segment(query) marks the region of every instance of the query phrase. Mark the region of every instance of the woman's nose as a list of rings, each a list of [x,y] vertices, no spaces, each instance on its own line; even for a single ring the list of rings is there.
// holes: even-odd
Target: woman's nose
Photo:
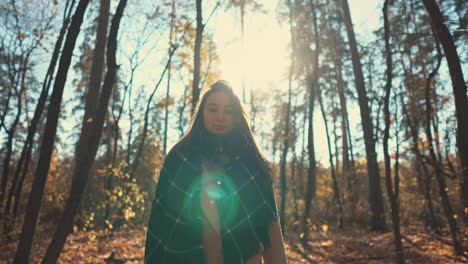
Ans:
[[[224,114],[222,112],[218,112],[216,118],[218,121],[222,121],[224,118]]]

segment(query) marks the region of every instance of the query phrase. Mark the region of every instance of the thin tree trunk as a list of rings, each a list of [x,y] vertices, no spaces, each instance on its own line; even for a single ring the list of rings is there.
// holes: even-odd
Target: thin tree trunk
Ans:
[[[462,173],[462,184],[461,188],[462,196],[462,202],[464,209],[464,220],[465,224],[468,223],[468,109],[467,86],[465,82],[458,54],[451,34],[444,20],[440,9],[435,0],[423,0],[423,3],[427,10],[430,16],[435,29],[435,33],[440,41],[442,45],[447,61],[452,82],[455,101],[455,105],[457,122],[457,146],[460,159],[460,165]]]
[[[204,27],[203,23],[202,12],[202,0],[196,0],[196,20],[197,24],[196,29],[195,43],[194,54],[194,69],[193,73],[192,94],[192,109],[191,113],[193,113],[195,109],[197,103],[199,99],[201,86],[199,88],[200,76],[201,54],[201,47]]]
[[[299,189],[299,193],[300,197],[304,197],[304,169],[305,167],[304,162],[307,151],[306,148],[306,135],[307,129],[306,131],[306,126],[308,119],[308,112],[306,108],[305,107],[304,112],[302,127],[302,133],[301,131],[302,136],[301,155],[301,157],[299,163],[299,173],[298,177]]]
[[[328,122],[323,104],[321,93],[319,91],[318,95],[319,103],[325,127],[325,131],[327,140],[327,144],[329,156],[329,160],[333,185],[333,199],[337,206],[338,212],[338,227],[341,228],[343,227],[343,206],[340,192],[336,176],[335,170],[335,166],[333,160],[333,155],[331,145],[331,141],[329,133]]]
[[[95,115],[98,100],[100,92],[103,72],[104,66],[104,57],[106,45],[110,3],[110,0],[100,0],[99,20],[97,30],[97,32],[90,73],[90,78],[86,95],[85,106],[85,113],[84,120],[87,122],[92,122]]]
[[[285,229],[285,210],[287,195],[287,185],[286,170],[287,156],[289,149],[289,130],[291,110],[292,84],[292,80],[294,71],[295,55],[295,38],[293,26],[293,21],[294,17],[293,12],[291,5],[291,1],[288,1],[291,42],[292,49],[291,62],[289,70],[288,83],[288,99],[287,106],[284,121],[283,148],[280,163],[280,189],[281,193],[280,214],[280,219],[281,229],[284,235]]]
[[[432,72],[430,73],[426,83],[425,92],[426,118],[426,130],[425,128],[428,143],[429,145],[429,151],[431,159],[434,165],[433,167],[439,187],[439,192],[442,204],[442,207],[448,222],[454,248],[456,255],[463,255],[463,248],[461,243],[458,237],[458,229],[455,220],[453,216],[453,210],[447,193],[447,189],[444,176],[442,175],[441,166],[438,160],[434,149],[433,142],[433,138],[431,128],[431,115],[432,113],[430,95],[430,85],[434,77],[437,73],[441,63],[441,53],[439,44],[437,38],[434,36],[436,43],[435,43],[439,59],[436,66]]]
[[[164,129],[163,142],[163,153],[166,154],[167,152],[167,139],[168,129],[169,109],[170,89],[171,79],[171,75],[172,63],[170,59],[169,62],[167,72],[167,84],[166,88],[165,107]],[[169,36],[169,54],[171,54],[174,45],[173,41],[175,28],[175,0],[173,0],[171,4],[172,8],[171,15],[170,29]]]
[[[315,96],[315,85],[313,85],[311,80],[308,85],[309,92],[308,113],[308,143],[307,147],[308,155],[308,169],[306,185],[305,205],[302,223],[302,227],[304,235],[305,239],[308,232],[308,220],[310,216],[312,204],[312,199],[316,198],[315,197],[316,183],[316,161],[315,157],[314,134],[313,119]]]
[[[383,8],[384,28],[385,49],[386,61],[386,78],[384,102],[384,117],[385,123],[383,143],[383,149],[385,168],[385,174],[387,194],[390,202],[392,217],[394,242],[395,244],[396,258],[396,262],[400,264],[405,263],[403,252],[400,229],[399,210],[397,201],[398,197],[396,192],[393,187],[392,178],[391,158],[390,158],[388,146],[390,126],[390,113],[389,106],[393,75],[392,52],[390,45],[390,31],[388,17],[388,0],[385,0]],[[395,182],[395,188],[398,189],[397,182]]]
[[[96,34],[95,44],[90,72],[90,77],[86,94],[85,105],[84,122],[91,123],[96,115],[97,102],[99,97],[105,63],[104,55],[106,50],[106,45],[108,32],[110,0],[99,0],[100,6],[98,17],[98,24]],[[81,212],[81,208],[77,211]]]
[[[15,117],[9,129],[4,126],[7,134],[7,138],[5,146],[6,152],[3,159],[2,170],[2,179],[0,189],[0,217],[1,219],[4,213],[1,209],[3,207],[7,184],[10,176],[10,167],[11,159],[13,148],[13,143],[17,127],[22,111],[22,98],[25,88],[24,80],[27,72],[27,66],[29,59],[29,53],[24,60],[22,58],[20,63],[20,67],[17,74],[19,79],[21,79],[21,83],[16,85],[11,89],[15,89],[17,100],[17,109]],[[21,88],[18,92],[18,85]]]
[[[334,141],[333,143],[335,151],[335,155],[334,155],[336,167],[335,170],[338,175],[339,173],[339,164],[340,162],[339,157],[338,138],[339,138],[337,134],[337,116],[335,108],[336,109],[337,109],[335,100],[335,96],[332,96],[331,101],[331,106],[333,110],[331,111],[332,119],[332,123],[333,127],[332,131]]]
[[[400,187],[399,180],[400,182],[399,171],[399,165],[400,147],[400,143],[399,132],[401,129],[401,123],[395,122],[395,129],[394,134],[395,132],[396,150],[395,154],[394,173],[394,185],[395,183],[394,191],[397,204],[399,207],[399,199]],[[398,96],[396,92],[394,94],[394,101],[396,109],[395,110],[395,120],[399,120],[397,104],[398,104]]]
[[[5,220],[10,217],[10,223],[5,222],[4,229],[5,234],[10,230],[10,224],[14,222],[19,204],[21,191],[23,187],[23,183],[26,176],[32,150],[33,140],[36,130],[44,109],[48,93],[53,77],[53,75],[63,41],[70,19],[73,6],[70,6],[68,0],[64,12],[64,18],[62,26],[52,54],[48,69],[43,82],[43,86],[36,107],[32,120],[28,129],[28,133],[19,158],[14,174],[12,183],[9,190],[5,211]],[[13,212],[11,212],[11,206],[13,202]]]
[[[4,156],[2,167],[2,178],[0,190],[0,218],[4,220],[4,212],[6,215],[6,212],[1,210],[2,206],[3,207],[7,184],[10,176],[10,167],[11,159],[13,148],[13,143],[17,127],[22,111],[22,98],[26,86],[24,83],[27,71],[27,66],[29,59],[29,53],[24,60],[22,59],[20,63],[21,65],[19,69],[18,76],[21,80],[21,83],[16,85],[13,89],[15,90],[17,99],[17,109],[15,117],[9,129],[5,129],[7,134],[7,138],[5,146],[6,152]],[[18,86],[20,86],[20,91],[18,91]]]
[[[95,111],[95,115],[87,115],[93,120],[89,123],[87,119],[83,119],[83,125],[75,156],[75,168],[73,173],[71,190],[63,213],[60,222],[51,242],[48,247],[44,257],[41,263],[56,263],[64,246],[67,236],[71,232],[73,225],[73,221],[78,210],[82,196],[88,181],[90,169],[94,160],[102,133],[103,124],[107,113],[108,105],[113,86],[114,86],[117,69],[116,60],[117,40],[117,36],[121,19],[127,2],[126,0],[121,0],[118,4],[115,14],[112,19],[107,45],[107,70],[102,89],[98,96],[97,106],[94,107]],[[85,118],[87,111],[92,109],[85,108]]]
[[[297,160],[296,147],[298,135],[297,134],[297,100],[298,96],[295,96],[295,100],[293,112],[292,129],[292,136],[293,140],[291,146],[292,157],[291,172],[291,181],[293,194],[294,216],[294,222],[298,220],[299,218],[299,213],[297,189],[298,187],[296,178],[298,174],[297,169]]]
[[[28,263],[34,235],[41,202],[48,173],[54,144],[63,92],[72,55],[75,45],[89,0],[80,0],[74,15],[68,32],[66,38],[57,74],[49,104],[46,123],[44,133],[39,159],[28,202],[27,209],[20,238],[15,256],[14,263]]]
[[[314,68],[312,73],[310,68],[307,68],[306,84],[307,83],[309,97],[308,100],[308,148],[308,154],[309,164],[307,181],[306,186],[305,207],[302,222],[302,227],[304,235],[303,238],[303,242],[307,241],[308,237],[308,220],[311,214],[312,200],[316,195],[316,164],[314,140],[314,133],[313,122],[315,98],[319,77],[319,71],[320,67],[319,62],[319,55],[321,51],[320,43],[318,33],[317,17],[315,11],[316,11],[313,0],[309,0],[309,4],[313,19],[313,23],[315,50],[312,63]]]
[[[291,72],[290,74],[289,81],[288,96],[288,100],[285,119],[284,120],[284,125],[283,146],[280,164],[280,187],[281,192],[280,215],[281,230],[284,234],[285,228],[284,229],[285,222],[285,211],[287,192],[287,185],[286,170],[287,156],[289,149],[289,131],[291,100],[291,78],[292,73]],[[291,66],[290,71],[292,72],[292,67]]]
[[[369,183],[369,201],[371,212],[371,229],[375,231],[384,231],[388,229],[385,223],[384,211],[379,171],[377,160],[377,154],[375,148],[375,141],[371,114],[365,87],[363,74],[356,41],[347,0],[341,0],[342,9],[348,37],[353,67],[355,78],[356,88],[358,95],[364,138],[366,152]]]

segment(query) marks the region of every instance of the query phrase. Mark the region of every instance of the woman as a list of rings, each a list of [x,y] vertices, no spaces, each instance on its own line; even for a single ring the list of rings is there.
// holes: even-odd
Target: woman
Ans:
[[[266,264],[287,263],[272,186],[271,173],[255,142],[244,111],[238,98],[226,82],[218,81],[210,86],[198,103],[187,132],[182,138],[168,153],[160,169],[160,173],[147,230],[144,262],[153,264],[178,263],[238,264],[243,263],[251,264],[262,263],[262,258]]]

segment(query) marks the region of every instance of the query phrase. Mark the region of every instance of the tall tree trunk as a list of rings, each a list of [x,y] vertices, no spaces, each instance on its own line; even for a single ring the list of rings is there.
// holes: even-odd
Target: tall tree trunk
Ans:
[[[25,87],[24,80],[26,76],[27,70],[27,66],[29,59],[29,54],[26,58],[22,59],[20,63],[21,65],[17,74],[19,75],[18,78],[22,79],[21,84],[17,85],[14,87],[17,99],[17,104],[15,117],[11,125],[8,129],[4,126],[7,134],[7,138],[5,146],[6,152],[3,159],[2,170],[2,179],[0,187],[0,218],[2,218],[4,211],[1,210],[3,207],[7,184],[10,177],[10,167],[11,159],[13,148],[13,144],[17,127],[22,111],[22,98],[24,93]],[[18,92],[18,85],[20,88]]]
[[[294,14],[293,13],[291,1],[288,1],[291,42],[292,51],[291,54],[291,62],[289,70],[288,81],[288,98],[287,107],[284,120],[284,128],[282,152],[280,163],[280,188],[281,192],[280,215],[280,219],[281,229],[284,234],[285,220],[285,210],[287,195],[287,185],[286,170],[287,156],[289,149],[289,130],[291,110],[292,84],[292,80],[294,71],[295,55],[295,37],[293,25]]]
[[[244,65],[245,63],[244,57],[246,52],[245,51],[245,12],[246,8],[245,6],[246,2],[245,1],[247,0],[241,0],[239,3],[240,16],[241,28],[241,49],[242,55],[241,53],[242,58],[241,65]],[[244,104],[247,104],[246,92],[245,77],[245,68],[241,66],[242,76],[242,99]],[[252,94],[252,89],[249,91],[251,92],[250,97],[251,101],[253,101]],[[251,109],[253,108],[253,104],[251,104]],[[251,121],[254,121],[253,117]]]
[[[21,192],[24,180],[27,174],[33,143],[33,139],[37,129],[37,125],[38,125],[44,109],[48,93],[54,74],[60,51],[71,16],[71,11],[74,7],[70,5],[70,1],[67,1],[66,7],[64,11],[63,23],[53,50],[50,62],[44,79],[42,88],[36,107],[34,114],[29,126],[25,142],[21,151],[21,153],[13,175],[13,180],[9,190],[8,197],[5,209],[5,220],[9,221],[7,218],[10,218],[10,222],[11,223],[5,222],[4,228],[4,232],[8,232],[12,223],[16,217],[20,199]],[[10,210],[13,202],[13,212]]]
[[[102,89],[98,96],[97,104],[94,108],[96,113],[91,116],[92,120],[90,123],[87,119],[83,119],[83,124],[75,156],[75,168],[73,173],[71,190],[63,213],[60,222],[51,242],[48,247],[44,257],[41,263],[56,263],[66,241],[67,236],[72,230],[74,218],[78,210],[79,205],[88,180],[90,169],[95,157],[98,148],[104,122],[107,113],[108,105],[113,86],[114,86],[117,69],[116,60],[117,40],[117,36],[121,19],[127,2],[126,0],[121,0],[118,4],[115,14],[112,19],[107,45],[107,70]],[[90,109],[85,108],[85,116]]]
[[[344,88],[344,84],[342,76],[342,64],[339,58],[337,49],[335,44],[333,45],[332,56],[335,72],[337,79],[337,84],[339,100],[340,105],[341,125],[342,149],[342,160],[343,166],[342,170],[344,175],[346,175],[347,183],[347,189],[348,193],[352,193],[352,173],[349,172],[350,166],[351,166],[349,154],[347,121],[348,117],[347,105],[346,100]]]
[[[307,241],[308,233],[308,220],[311,213],[312,201],[315,197],[316,193],[316,164],[314,140],[314,133],[313,122],[315,98],[319,77],[319,71],[320,67],[319,62],[319,55],[321,51],[320,43],[318,33],[318,29],[316,11],[313,0],[310,0],[309,2],[313,20],[313,24],[315,48],[314,56],[312,61],[313,69],[307,68],[306,84],[307,84],[309,98],[308,99],[308,158],[309,164],[306,188],[305,204],[304,213],[302,221],[302,227],[304,235],[303,241]]]
[[[433,168],[435,173],[439,188],[439,194],[441,199],[442,205],[443,210],[448,222],[454,248],[456,255],[463,255],[463,248],[461,243],[458,237],[458,230],[456,222],[453,215],[453,210],[447,193],[447,189],[444,176],[442,174],[441,165],[438,161],[434,148],[433,143],[433,137],[431,129],[431,117],[432,113],[430,95],[430,88],[432,80],[437,73],[441,63],[441,53],[439,44],[435,35],[434,37],[437,43],[435,43],[439,59],[437,64],[433,71],[430,73],[428,78],[426,82],[425,93],[426,119],[426,128],[425,128],[427,139],[429,146],[429,152],[431,159],[433,163]]]
[[[97,32],[90,73],[90,78],[86,95],[85,106],[85,110],[84,121],[89,123],[94,121],[93,118],[95,115],[98,100],[100,92],[103,72],[104,66],[104,57],[106,45],[110,3],[110,0],[100,0],[99,20],[97,30]]]
[[[285,223],[285,210],[287,195],[287,185],[286,170],[287,156],[289,149],[289,131],[291,100],[291,73],[290,76],[288,92],[288,100],[286,112],[286,115],[284,119],[284,130],[282,152],[280,164],[280,188],[281,192],[280,215],[280,219],[281,229],[284,234],[284,230],[285,231],[284,227]]]
[[[294,222],[298,220],[299,218],[298,194],[297,188],[298,189],[297,179],[297,175],[301,175],[297,171],[298,164],[297,160],[296,147],[298,135],[297,134],[297,100],[298,96],[295,96],[296,100],[295,101],[293,112],[292,129],[292,136],[293,140],[291,146],[292,157],[291,172],[291,180],[293,196],[294,214]]]
[[[427,10],[430,16],[435,29],[435,32],[442,45],[447,61],[452,82],[455,104],[457,123],[457,147],[460,159],[460,164],[462,175],[462,184],[461,188],[462,196],[462,202],[464,209],[464,220],[465,224],[468,223],[468,109],[467,86],[465,82],[458,54],[451,34],[443,18],[440,8],[434,0],[423,0],[423,3]]]
[[[85,103],[85,110],[83,124],[93,122],[96,115],[96,109],[101,87],[103,73],[105,66],[105,56],[109,20],[110,0],[100,0],[100,7],[98,17],[98,22],[96,34],[95,44],[90,72],[90,77],[87,89]],[[81,206],[79,211],[81,213]]]
[[[331,99],[331,108],[333,109],[330,114],[331,114],[332,118],[332,124],[333,130],[332,128],[334,151],[335,155],[334,155],[336,167],[335,170],[336,173],[339,174],[339,166],[338,166],[340,162],[339,156],[339,149],[338,144],[339,138],[337,132],[337,114],[335,109],[339,109],[336,106],[335,96],[334,95]]]
[[[163,142],[163,153],[166,154],[167,152],[167,139],[168,129],[169,109],[170,89],[171,79],[171,75],[172,63],[170,59],[169,62],[167,72],[167,84],[166,88],[165,107],[164,129]],[[171,7],[172,9],[171,14],[169,38],[169,55],[170,53],[171,55],[174,44],[173,40],[174,36],[175,26],[175,16],[176,18],[175,9],[175,0],[172,0]]]
[[[298,179],[299,189],[299,193],[300,197],[304,197],[304,181],[305,157],[307,152],[306,145],[306,135],[308,132],[306,128],[307,123],[308,119],[308,111],[305,107],[303,118],[301,135],[302,139],[301,152],[301,157],[299,163],[299,172]]]
[[[309,96],[308,101],[308,143],[307,147],[308,157],[308,168],[306,186],[305,205],[303,217],[302,222],[302,227],[304,235],[304,239],[308,238],[307,237],[308,229],[307,223],[311,213],[312,201],[315,197],[316,189],[316,163],[315,154],[314,135],[313,118],[315,98],[315,92],[316,88],[314,84],[313,85],[313,80],[309,80],[308,83]],[[312,79],[310,76],[308,79]]]
[[[384,28],[385,49],[386,61],[386,78],[384,102],[384,117],[385,123],[383,143],[383,149],[385,168],[385,176],[387,193],[391,208],[393,231],[396,255],[396,262],[400,264],[405,263],[401,238],[398,202],[397,201],[398,197],[396,192],[393,187],[392,178],[391,158],[390,158],[388,146],[390,126],[390,112],[389,108],[391,91],[392,85],[393,73],[392,52],[390,44],[390,31],[388,17],[388,0],[385,0],[383,8]],[[395,189],[398,189],[397,185],[397,181],[395,181]]]
[[[5,219],[3,214],[7,212],[1,210],[3,207],[7,184],[10,177],[10,168],[11,158],[13,150],[13,144],[15,136],[16,129],[19,122],[22,111],[22,99],[26,86],[24,82],[26,76],[29,59],[29,54],[23,59],[21,59],[20,66],[17,74],[19,79],[21,79],[21,83],[12,89],[15,89],[17,100],[17,110],[13,121],[9,129],[4,126],[7,134],[7,138],[5,146],[6,152],[3,159],[2,170],[2,178],[0,190],[0,219]],[[17,90],[19,85],[19,91]]]
[[[104,69],[104,57],[108,32],[110,1],[108,0],[100,0],[100,8],[98,16],[98,23],[95,44],[90,73],[90,80],[88,86],[88,90],[86,97],[85,109],[89,107],[89,111],[85,111],[85,117],[87,113],[88,115],[85,120],[90,120],[88,119],[95,115],[95,110],[97,106],[97,101],[101,87],[102,77]],[[106,168],[108,168],[112,153],[112,149],[111,136],[108,140],[109,147],[107,149]],[[111,175],[106,183],[106,187],[110,187],[112,184],[112,178]],[[109,208],[108,204],[105,209]],[[112,172],[112,169],[107,170]],[[109,188],[106,189],[111,192]]]
[[[319,91],[318,95],[319,103],[325,127],[325,131],[327,140],[327,145],[329,156],[329,160],[331,172],[332,181],[333,185],[333,199],[337,206],[338,212],[338,227],[341,228],[343,227],[343,208],[341,196],[336,176],[335,167],[333,160],[333,155],[331,145],[331,141],[329,133],[328,122],[323,104],[321,93]]]
[[[369,184],[369,202],[371,210],[371,229],[375,231],[384,231],[388,229],[385,223],[384,211],[379,171],[377,160],[377,154],[375,148],[375,143],[372,119],[369,107],[368,98],[366,92],[363,74],[356,41],[347,0],[341,0],[343,15],[349,42],[355,79],[356,90],[357,90],[363,130],[367,161]]]
[[[43,196],[45,184],[49,168],[54,144],[63,92],[72,55],[75,45],[89,0],[80,0],[72,20],[65,42],[57,73],[57,77],[54,85],[52,94],[50,99],[42,144],[39,159],[28,202],[27,209],[20,238],[15,256],[14,263],[28,263],[34,234],[35,232],[37,219],[39,214],[40,204]]]
[[[201,86],[199,88],[200,78],[201,56],[201,47],[204,27],[203,23],[202,10],[202,0],[196,0],[196,29],[195,43],[194,54],[194,68],[193,72],[192,95],[192,109],[191,113],[193,113],[195,109],[197,103],[199,99]]]

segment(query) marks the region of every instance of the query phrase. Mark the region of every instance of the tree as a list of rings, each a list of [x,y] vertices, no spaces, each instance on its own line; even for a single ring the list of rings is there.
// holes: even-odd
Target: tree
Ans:
[[[400,230],[399,209],[397,191],[398,186],[393,187],[391,176],[392,172],[391,163],[388,146],[390,125],[390,112],[389,108],[391,91],[392,85],[393,73],[392,50],[390,44],[390,31],[388,15],[389,0],[385,0],[383,8],[384,28],[385,51],[386,63],[386,77],[384,103],[384,117],[385,123],[383,143],[383,149],[385,168],[385,174],[387,194],[390,202],[392,215],[393,231],[397,263],[401,264],[405,262],[404,260],[403,249]],[[397,176],[395,176],[395,185],[398,184]]]
[[[43,83],[42,88],[36,106],[33,117],[29,125],[26,138],[14,171],[12,183],[8,193],[8,197],[5,209],[5,219],[4,232],[8,232],[12,223],[17,215],[24,180],[25,180],[29,166],[30,159],[33,147],[34,136],[37,130],[38,125],[41,120],[42,113],[45,107],[48,92],[52,82],[53,76],[65,35],[67,29],[70,21],[72,8],[73,8],[67,0],[63,15],[63,22],[56,42],[54,47],[49,65]],[[11,211],[11,207],[13,207],[12,213]]]
[[[366,92],[363,74],[358,50],[348,4],[347,0],[341,0],[341,5],[349,43],[355,79],[355,83],[358,96],[362,127],[364,136],[364,142],[366,151],[369,186],[369,201],[371,212],[371,229],[377,231],[382,231],[387,230],[385,222],[382,193],[380,183],[380,175],[377,160],[377,154],[375,148],[375,142],[372,119],[369,107],[368,98]]]
[[[463,248],[458,238],[458,230],[457,225],[455,219],[453,215],[453,210],[450,201],[448,197],[446,184],[444,176],[442,174],[442,170],[440,165],[440,161],[437,157],[435,152],[433,143],[434,139],[431,129],[431,117],[433,112],[431,107],[430,88],[432,80],[438,72],[441,62],[441,53],[439,43],[436,43],[436,46],[439,57],[438,62],[435,68],[429,74],[428,78],[426,82],[425,90],[426,124],[425,130],[427,138],[428,143],[429,153],[439,188],[439,194],[441,199],[442,205],[443,210],[447,219],[454,247],[455,252],[459,255],[463,255]]]
[[[67,34],[59,64],[56,81],[55,81],[48,109],[47,118],[39,159],[27,207],[28,207],[16,253],[14,263],[28,263],[37,220],[46,179],[50,164],[59,115],[63,92],[72,55],[82,22],[84,14],[89,3],[89,0],[80,0],[73,16],[69,30]]]
[[[192,108],[191,113],[193,113],[199,98],[200,92],[200,56],[203,33],[204,27],[202,13],[202,0],[196,0],[196,32],[194,52],[194,69],[193,73],[192,92]]]
[[[327,120],[321,93],[318,93],[319,104],[322,116],[325,126],[325,132],[327,140],[327,146],[329,157],[329,161],[331,173],[333,189],[333,199],[337,206],[338,210],[338,226],[339,228],[343,227],[343,205],[341,197],[340,190],[337,179],[336,174],[335,166],[333,160],[333,155],[331,146],[331,142],[329,133],[328,122]]]
[[[462,179],[462,184],[461,188],[462,196],[462,201],[464,209],[464,219],[465,223],[468,223],[468,109],[467,86],[465,82],[457,50],[452,36],[444,21],[441,10],[434,0],[423,0],[423,3],[430,16],[435,29],[435,33],[442,45],[447,61],[452,82],[453,91],[455,102],[457,125],[457,147],[460,159],[460,168]],[[458,249],[456,254],[463,254]]]
[[[75,167],[72,179],[72,185],[70,194],[66,203],[66,206],[59,224],[51,242],[48,247],[42,262],[45,263],[55,263],[58,259],[69,233],[72,229],[73,224],[73,220],[75,216],[88,180],[89,170],[94,160],[101,136],[104,120],[107,113],[108,104],[114,83],[117,70],[116,60],[117,40],[117,36],[121,19],[127,2],[126,0],[120,0],[115,13],[112,19],[107,45],[107,70],[102,88],[98,93],[98,100],[94,101],[94,105],[90,106],[93,102],[89,102],[89,107],[85,109],[82,129],[75,155]]]
[[[304,235],[304,241],[307,239],[308,229],[306,224],[311,212],[311,203],[316,194],[316,164],[314,138],[314,130],[313,123],[315,99],[318,90],[318,86],[320,75],[319,55],[321,51],[317,21],[316,9],[312,0],[309,1],[309,6],[312,18],[313,28],[313,32],[315,48],[313,55],[308,56],[311,60],[306,67],[306,80],[308,92],[308,150],[309,164],[306,188],[305,206],[302,224]]]

